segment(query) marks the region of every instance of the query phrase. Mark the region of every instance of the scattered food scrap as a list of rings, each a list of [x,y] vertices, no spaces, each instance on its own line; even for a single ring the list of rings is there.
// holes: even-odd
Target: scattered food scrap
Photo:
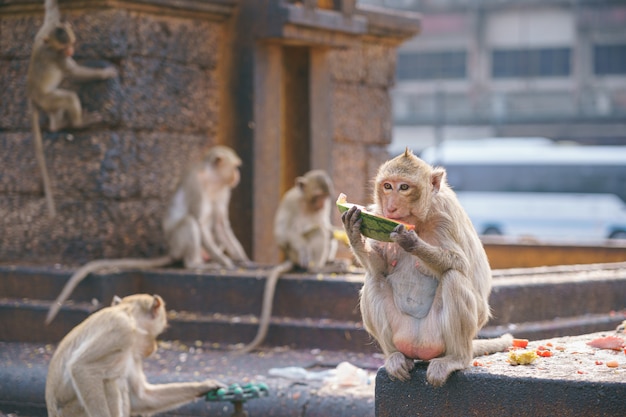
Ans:
[[[601,349],[622,350],[626,345],[626,344],[623,338],[617,336],[609,335],[611,336],[600,337],[587,342],[587,345],[597,348]]]
[[[514,350],[509,353],[508,358],[508,362],[512,365],[516,366],[517,365],[528,365],[534,362],[538,358],[537,353],[533,350],[524,350],[522,351],[518,350]]]

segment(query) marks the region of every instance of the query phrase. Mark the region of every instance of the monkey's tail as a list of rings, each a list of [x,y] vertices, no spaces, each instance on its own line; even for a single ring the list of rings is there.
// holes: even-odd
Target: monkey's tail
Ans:
[[[270,322],[273,305],[274,293],[277,282],[281,275],[293,269],[294,265],[291,261],[286,261],[276,266],[275,266],[267,277],[263,297],[262,309],[259,321],[259,328],[255,337],[252,342],[240,349],[237,353],[247,353],[257,348],[263,341],[266,337]]]
[[[98,260],[89,262],[78,269],[70,278],[57,298],[51,306],[45,321],[47,325],[53,320],[59,311],[62,305],[67,299],[78,284],[91,273],[107,268],[132,269],[142,269],[160,267],[173,263],[174,259],[167,255],[159,258],[143,259],[130,258],[107,260]]]
[[[507,333],[497,338],[485,339],[473,339],[473,357],[496,353],[503,351],[512,346],[513,338],[511,334]]]
[[[46,163],[44,153],[42,136],[39,124],[39,111],[33,103],[29,99],[29,104],[32,124],[33,138],[35,149],[35,153],[40,172],[42,177],[44,192],[50,218],[54,218],[56,214],[56,210]]]

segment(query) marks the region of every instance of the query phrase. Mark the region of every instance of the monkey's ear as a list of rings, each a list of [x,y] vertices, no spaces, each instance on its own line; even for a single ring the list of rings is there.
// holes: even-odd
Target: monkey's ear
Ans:
[[[158,311],[161,307],[162,305],[162,301],[161,297],[155,294],[154,296],[153,294],[153,302],[151,307],[151,311],[153,316],[156,317]]]
[[[445,174],[445,170],[441,168],[435,168],[432,173],[431,176],[431,183],[435,192],[437,192],[440,190],[441,184]]]
[[[118,296],[116,294],[113,298],[111,305],[114,306],[120,304],[122,301],[122,299]]]
[[[299,187],[300,189],[304,189],[305,183],[306,185],[306,180],[304,177],[300,176],[301,177],[297,177],[295,181],[295,185]]]

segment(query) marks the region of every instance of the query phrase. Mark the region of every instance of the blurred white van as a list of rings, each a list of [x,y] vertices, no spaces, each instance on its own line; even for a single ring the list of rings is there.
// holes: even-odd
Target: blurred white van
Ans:
[[[612,194],[545,193],[533,192],[468,192],[457,192],[458,198],[469,216],[477,232],[484,235],[501,235],[519,238],[532,238],[544,241],[599,241],[607,238],[626,239],[626,206],[620,198]]]

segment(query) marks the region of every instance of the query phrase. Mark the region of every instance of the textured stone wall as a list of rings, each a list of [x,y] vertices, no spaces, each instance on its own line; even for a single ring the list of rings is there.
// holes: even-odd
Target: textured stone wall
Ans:
[[[49,262],[81,263],[95,258],[129,256],[154,256],[163,253],[161,219],[168,199],[186,165],[200,155],[204,149],[216,143],[220,102],[218,87],[219,46],[223,40],[223,23],[190,18],[165,17],[125,10],[72,10],[63,14],[73,25],[79,39],[75,57],[78,62],[93,66],[115,65],[121,74],[117,79],[69,86],[79,93],[85,110],[100,113],[104,122],[88,129],[51,133],[44,129],[44,146],[58,213],[55,219],[48,218],[31,137],[25,93],[25,79],[33,38],[42,21],[42,15],[0,15],[0,261]]]
[[[68,86],[80,95],[85,111],[99,113],[103,122],[86,129],[52,133],[44,129],[44,146],[57,208],[57,218],[48,217],[30,130],[25,91],[25,79],[32,42],[44,16],[33,0],[21,0],[0,5],[0,263],[61,263],[74,265],[101,258],[158,256],[166,251],[160,224],[169,199],[186,166],[217,142],[230,143],[244,159],[242,182],[236,192],[230,212],[237,216],[234,230],[251,255],[255,247],[265,247],[274,243],[270,228],[264,233],[253,232],[253,217],[260,209],[252,206],[253,179],[268,174],[261,153],[251,145],[259,134],[253,112],[253,102],[274,102],[270,91],[250,91],[258,74],[258,36],[248,30],[254,27],[266,36],[275,36],[276,23],[291,28],[282,35],[285,46],[295,41],[330,53],[323,65],[316,65],[311,78],[330,81],[328,93],[315,96],[331,109],[327,124],[332,137],[323,149],[332,148],[331,162],[336,192],[346,192],[351,202],[369,203],[372,180],[378,166],[388,158],[386,146],[391,140],[392,118],[389,91],[394,82],[396,49],[401,40],[416,32],[413,24],[395,16],[364,12],[372,25],[367,32],[350,32],[360,26],[355,23],[343,34],[341,23],[333,31],[324,26],[337,20],[312,21],[302,26],[278,19],[266,10],[281,10],[285,5],[277,0],[262,4],[251,0],[236,2],[190,0],[182,7],[179,2],[120,2],[110,5],[99,2],[61,2],[62,13],[73,24],[78,36],[76,61],[91,66],[115,65],[120,74],[116,79]],[[273,121],[277,127],[290,115],[279,113]]]
[[[389,90],[395,81],[396,45],[392,46],[382,43],[364,42],[355,48],[332,51],[330,58],[333,83],[333,102],[334,136],[333,163],[335,190],[348,194],[349,201],[361,204],[371,203],[372,181],[380,164],[389,158],[385,147],[391,142],[392,128],[391,100]]]

